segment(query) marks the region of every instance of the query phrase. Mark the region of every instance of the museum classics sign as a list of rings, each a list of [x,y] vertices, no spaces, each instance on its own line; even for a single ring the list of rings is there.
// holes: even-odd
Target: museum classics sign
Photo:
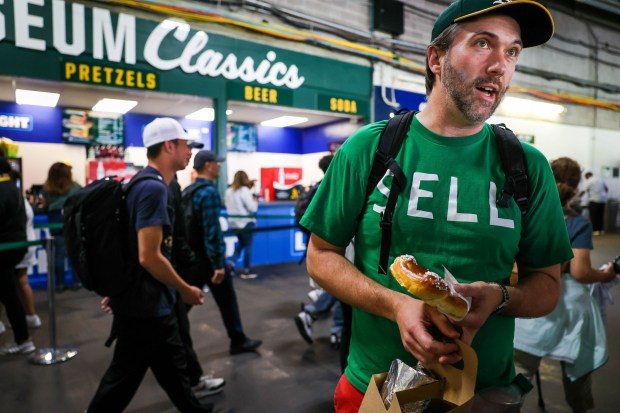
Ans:
[[[235,100],[256,100],[256,96],[269,96],[263,103],[278,104],[315,109],[319,108],[321,97],[334,95],[360,104],[355,108],[359,115],[368,116],[371,85],[371,68],[246,41],[193,29],[187,22],[177,19],[153,21],[105,9],[57,0],[0,0],[0,75],[6,75],[125,88],[209,96],[225,91]],[[261,93],[248,93],[249,87]]]

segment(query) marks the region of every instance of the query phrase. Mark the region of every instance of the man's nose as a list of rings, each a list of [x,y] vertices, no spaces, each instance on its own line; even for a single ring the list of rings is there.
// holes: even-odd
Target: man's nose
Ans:
[[[489,56],[489,60],[487,70],[488,73],[493,75],[499,77],[503,76],[506,71],[507,64],[504,53],[500,51],[495,51]]]

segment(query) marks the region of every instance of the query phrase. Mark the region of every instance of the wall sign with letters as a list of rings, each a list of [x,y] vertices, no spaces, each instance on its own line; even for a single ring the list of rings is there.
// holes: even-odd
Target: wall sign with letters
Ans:
[[[0,113],[0,130],[4,129],[6,130],[33,131],[33,117],[29,115],[18,114],[8,113]]]
[[[371,75],[371,65],[365,66],[255,43],[195,29],[182,20],[146,20],[133,15],[61,0],[0,0],[0,56],[3,56],[0,74],[132,89],[137,89],[205,96],[215,96],[217,91],[235,90],[244,101],[317,109],[319,94],[332,94],[333,102],[331,111],[369,116]],[[230,83],[238,85],[231,89]]]

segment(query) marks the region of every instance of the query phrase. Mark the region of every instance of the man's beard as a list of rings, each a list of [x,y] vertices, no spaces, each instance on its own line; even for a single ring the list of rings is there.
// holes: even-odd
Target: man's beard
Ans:
[[[444,69],[442,73],[441,83],[456,106],[467,119],[473,123],[480,123],[486,121],[494,113],[501,101],[506,91],[501,84],[495,77],[479,78],[472,83],[468,83],[465,78],[465,73],[458,70],[450,64],[449,57],[449,53],[445,59]],[[495,84],[499,88],[494,102],[485,101],[478,101],[472,92],[472,88],[477,88],[485,84]]]

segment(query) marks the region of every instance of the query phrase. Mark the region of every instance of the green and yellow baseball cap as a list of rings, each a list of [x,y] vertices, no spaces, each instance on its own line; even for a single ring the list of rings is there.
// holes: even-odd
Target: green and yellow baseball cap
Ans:
[[[537,2],[529,0],[457,0],[442,12],[438,17],[433,27],[431,40],[435,39],[449,26],[453,23],[462,21],[489,13],[495,13],[504,14],[515,19],[521,29],[521,35],[524,47],[531,47],[543,44],[553,36],[554,30],[554,22],[550,13],[544,6]]]

